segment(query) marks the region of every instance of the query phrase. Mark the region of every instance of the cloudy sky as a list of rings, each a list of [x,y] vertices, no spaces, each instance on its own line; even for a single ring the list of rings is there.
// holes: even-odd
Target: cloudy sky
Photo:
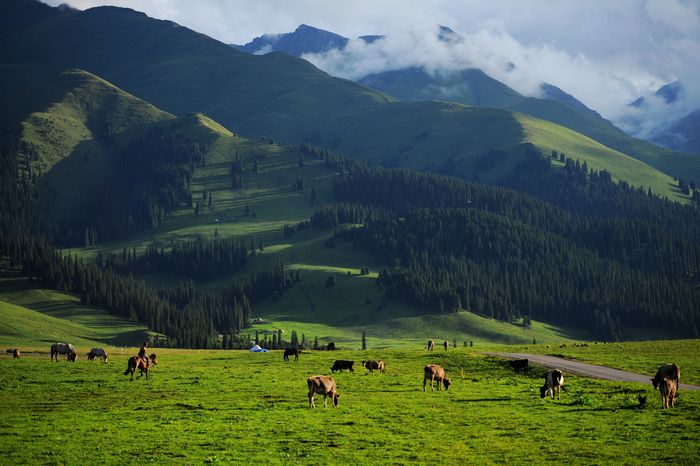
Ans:
[[[369,46],[359,41],[353,42],[344,52],[308,57],[316,65],[336,75],[355,79],[367,73],[409,66],[421,66],[430,71],[478,67],[524,94],[536,95],[540,81],[555,84],[622,126],[634,115],[645,123],[633,130],[639,132],[700,107],[700,0],[560,0],[555,2],[547,0],[354,0],[350,2],[339,0],[67,0],[68,4],[80,9],[109,4],[137,9],[157,18],[168,19],[228,43],[245,43],[262,34],[290,32],[303,23],[329,30],[350,38],[368,34],[385,34],[387,39]],[[685,85],[680,101],[670,106],[650,98],[645,109],[631,110],[627,104],[641,95],[652,94],[659,86],[678,79]],[[448,26],[465,38],[458,44],[446,45],[435,39],[436,24]],[[65,0],[47,0],[55,6]],[[517,66],[508,72],[508,62]]]

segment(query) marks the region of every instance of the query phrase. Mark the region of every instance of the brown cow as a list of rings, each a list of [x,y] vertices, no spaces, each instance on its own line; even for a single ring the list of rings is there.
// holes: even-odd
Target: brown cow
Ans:
[[[384,373],[385,371],[385,364],[383,360],[371,360],[367,361],[361,361],[362,366],[366,368],[371,373],[375,369],[380,371],[380,373]]]
[[[433,351],[435,344],[433,340],[429,340],[429,341],[427,345],[427,350],[429,351]]]
[[[662,399],[662,409],[668,409],[669,407],[675,407],[675,401],[677,394],[677,382],[673,379],[667,378],[663,378],[659,383],[659,387]]]
[[[676,389],[678,389],[679,385],[680,370],[678,365],[674,364],[663,364],[658,370],[654,378],[651,379],[655,390],[657,389],[665,377],[676,381]]]
[[[13,358],[20,358],[21,356],[19,349],[14,349],[13,352]]]
[[[423,391],[426,391],[425,387],[428,380],[430,380],[431,391],[434,390],[433,386],[433,382],[438,381],[437,388],[439,390],[441,389],[440,382],[444,385],[445,390],[448,390],[451,384],[450,380],[446,378],[445,374],[445,370],[440,366],[435,364],[429,364],[424,367]]]
[[[328,376],[318,375],[320,376],[312,376],[307,379],[309,406],[311,408],[315,408],[314,396],[316,393],[324,395],[324,408],[327,408],[327,398],[331,397],[333,405],[336,409],[338,407],[340,394],[338,392],[334,379]]]

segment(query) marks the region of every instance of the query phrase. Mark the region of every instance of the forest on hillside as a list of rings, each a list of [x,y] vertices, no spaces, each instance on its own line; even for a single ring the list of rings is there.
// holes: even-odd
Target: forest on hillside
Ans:
[[[333,185],[334,203],[319,207],[309,220],[295,228],[335,229],[335,238],[371,252],[384,265],[377,280],[387,299],[413,304],[431,312],[449,313],[463,308],[504,321],[524,318],[582,327],[604,339],[624,338],[625,327],[662,328],[683,336],[698,336],[700,225],[696,207],[672,202],[643,189],[614,181],[608,172],[595,172],[575,160],[550,157],[531,149],[501,186],[491,186],[425,172],[371,167],[308,145],[293,145],[289,148],[322,160],[337,173]],[[221,344],[218,335],[235,335],[248,327],[253,306],[267,299],[277,299],[301,277],[287,272],[282,261],[233,282],[217,292],[201,291],[196,283],[236,273],[255,260],[256,243],[249,247],[240,239],[191,240],[166,246],[153,244],[140,253],[128,249],[87,262],[59,254],[54,245],[56,238],[65,239],[63,231],[86,229],[85,223],[65,226],[46,225],[35,177],[21,176],[20,145],[8,143],[2,147],[0,251],[45,286],[75,292],[84,304],[103,307],[111,312],[143,323],[169,337],[169,344],[182,347],[215,347]],[[147,159],[143,172],[136,176],[127,168],[113,186],[126,186],[138,176],[140,189],[130,192],[131,200],[113,212],[106,206],[100,218],[116,221],[127,213],[140,219],[118,235],[154,227],[160,220],[152,215],[135,215],[149,205],[166,215],[171,209],[190,205],[189,183],[194,169],[201,163],[201,149],[156,132],[149,141],[129,146],[132,153]],[[182,280],[175,286],[152,289],[137,277],[142,273],[173,273]],[[294,227],[287,227],[284,234],[293,234]]]
[[[697,207],[670,202],[648,191],[613,181],[608,172],[594,172],[574,160],[567,160],[563,168],[553,168],[550,157],[531,151],[521,162],[507,183],[521,191],[470,183],[447,177],[405,170],[350,166],[334,181],[334,195],[340,204],[324,207],[311,220],[319,228],[338,228],[342,223],[365,224],[361,227],[337,230],[336,237],[367,250],[388,266],[381,271],[378,281],[388,298],[449,312],[462,308],[506,321],[522,317],[583,327],[604,339],[622,338],[626,327],[663,328],[685,336],[698,336],[700,236]]]

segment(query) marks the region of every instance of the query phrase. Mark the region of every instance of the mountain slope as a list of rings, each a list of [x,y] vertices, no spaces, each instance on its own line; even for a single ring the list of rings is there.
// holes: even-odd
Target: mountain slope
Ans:
[[[31,0],[11,0],[0,5],[1,16],[19,26],[0,34],[0,63],[43,62],[64,68],[81,68],[96,74],[164,110],[179,115],[194,112],[206,113],[229,128],[258,136],[271,136],[285,140],[299,137],[341,109],[356,109],[393,99],[347,81],[332,78],[306,62],[283,54],[253,56],[171,22],[156,20],[136,11],[111,7],[99,7],[80,12],[62,12]],[[36,16],[50,18],[44,21],[35,21]]]
[[[543,98],[525,97],[479,70],[471,69],[453,72],[429,72],[415,67],[372,74],[360,78],[357,82],[402,100],[422,101],[436,99],[471,105],[512,110],[554,122],[578,132],[620,152],[628,154],[676,177],[698,179],[700,172],[693,157],[656,146],[651,143],[630,137],[574,97],[555,86],[544,82],[540,87]],[[285,35],[284,48],[278,48],[278,43],[258,38],[246,46],[264,42],[266,51],[279,50],[300,56],[306,53],[314,53],[314,50],[304,48],[305,41],[296,33]],[[439,30],[439,40],[446,42],[462,40],[457,34],[442,26]],[[664,87],[657,93],[670,102],[679,90],[677,85]],[[656,142],[666,141],[666,145],[675,150],[684,150],[686,146],[668,145],[674,141],[679,141],[678,136],[660,137]],[[314,34],[315,43],[323,42],[325,34],[333,34],[326,31],[310,28],[305,34]],[[674,135],[681,134],[683,140],[692,139],[692,134],[683,131],[687,123],[680,123]],[[344,47],[348,40],[343,38],[336,48]],[[336,46],[327,42],[322,48],[330,49]]]
[[[47,67],[0,65],[0,99],[5,103],[0,124],[8,131],[15,129],[17,124],[21,124],[21,138],[31,156],[32,168],[46,174],[58,163],[76,153],[82,154],[89,158],[100,158],[104,150],[99,146],[106,139],[132,127],[172,118],[173,116],[156,108],[148,103],[136,98],[93,74],[80,70],[59,71]]]
[[[517,156],[522,155],[526,144],[531,144],[547,155],[554,150],[565,153],[572,158],[587,162],[590,168],[609,171],[617,179],[624,179],[636,186],[650,187],[655,191],[671,198],[678,198],[679,193],[674,187],[672,178],[635,159],[564,127],[526,115],[498,109],[484,109],[443,102],[396,102],[384,105],[368,114],[353,114],[331,121],[317,132],[311,142],[325,146],[340,153],[351,153],[361,159],[387,166],[403,166],[416,169],[437,169],[450,167],[447,173],[470,178],[479,172],[475,167],[478,159],[491,150],[501,150]],[[481,177],[485,181],[498,181]]]
[[[700,155],[700,109],[687,115],[673,123],[665,130],[654,136],[654,141],[663,146],[686,152],[690,154]]]
[[[343,153],[367,157],[366,151],[380,158],[389,150],[385,144],[405,146],[407,134],[413,137],[431,124],[430,119],[444,110],[441,103],[428,103],[421,107],[421,114],[399,117],[412,119],[411,128],[394,126],[384,119],[387,114],[414,107],[394,105],[392,98],[345,80],[333,78],[304,61],[281,53],[254,56],[236,51],[231,47],[168,21],[155,20],[132,10],[109,7],[94,8],[83,12],[60,11],[28,0],[10,0],[2,4],[3,24],[12,22],[13,26],[0,34],[0,62],[38,61],[68,67],[80,67],[94,73],[160,108],[178,115],[201,111],[233,131],[246,135],[271,137],[284,141],[316,140],[319,131],[331,137],[321,140],[326,147],[336,148],[333,136],[344,137]],[[620,132],[618,141],[636,150],[620,150],[639,158],[644,151],[648,163],[669,173],[683,172],[683,176],[700,179],[700,161],[683,159],[678,155],[627,137]],[[464,150],[455,139],[455,132],[436,131],[422,142],[426,158],[420,165],[430,164],[434,156],[441,158],[458,157],[465,151],[498,148],[505,145],[492,137]],[[360,135],[372,131],[376,126],[384,129],[377,139],[366,139]],[[465,111],[453,112],[457,124]],[[668,187],[657,192],[669,195]],[[35,17],[50,17],[36,22]],[[583,153],[569,156],[586,157]]]

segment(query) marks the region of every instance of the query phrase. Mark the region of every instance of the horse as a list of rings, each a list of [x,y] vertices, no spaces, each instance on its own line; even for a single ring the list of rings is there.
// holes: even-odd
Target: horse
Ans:
[[[138,368],[140,371],[140,378],[145,374],[147,381],[148,375],[148,370],[151,364],[157,365],[157,361],[156,354],[152,353],[148,358],[142,358],[138,356],[132,356],[128,361],[128,365],[127,369],[124,373],[125,376],[131,374],[130,382],[134,380],[134,373]]]
[[[103,362],[107,362],[107,355],[106,351],[102,348],[97,348],[93,347],[87,355],[87,359],[91,361],[92,361],[97,357],[99,357]]]
[[[58,359],[58,354],[67,354],[67,361],[75,362],[77,355],[75,348],[71,344],[67,343],[54,343],[51,347],[51,361],[55,359],[57,363]]]

